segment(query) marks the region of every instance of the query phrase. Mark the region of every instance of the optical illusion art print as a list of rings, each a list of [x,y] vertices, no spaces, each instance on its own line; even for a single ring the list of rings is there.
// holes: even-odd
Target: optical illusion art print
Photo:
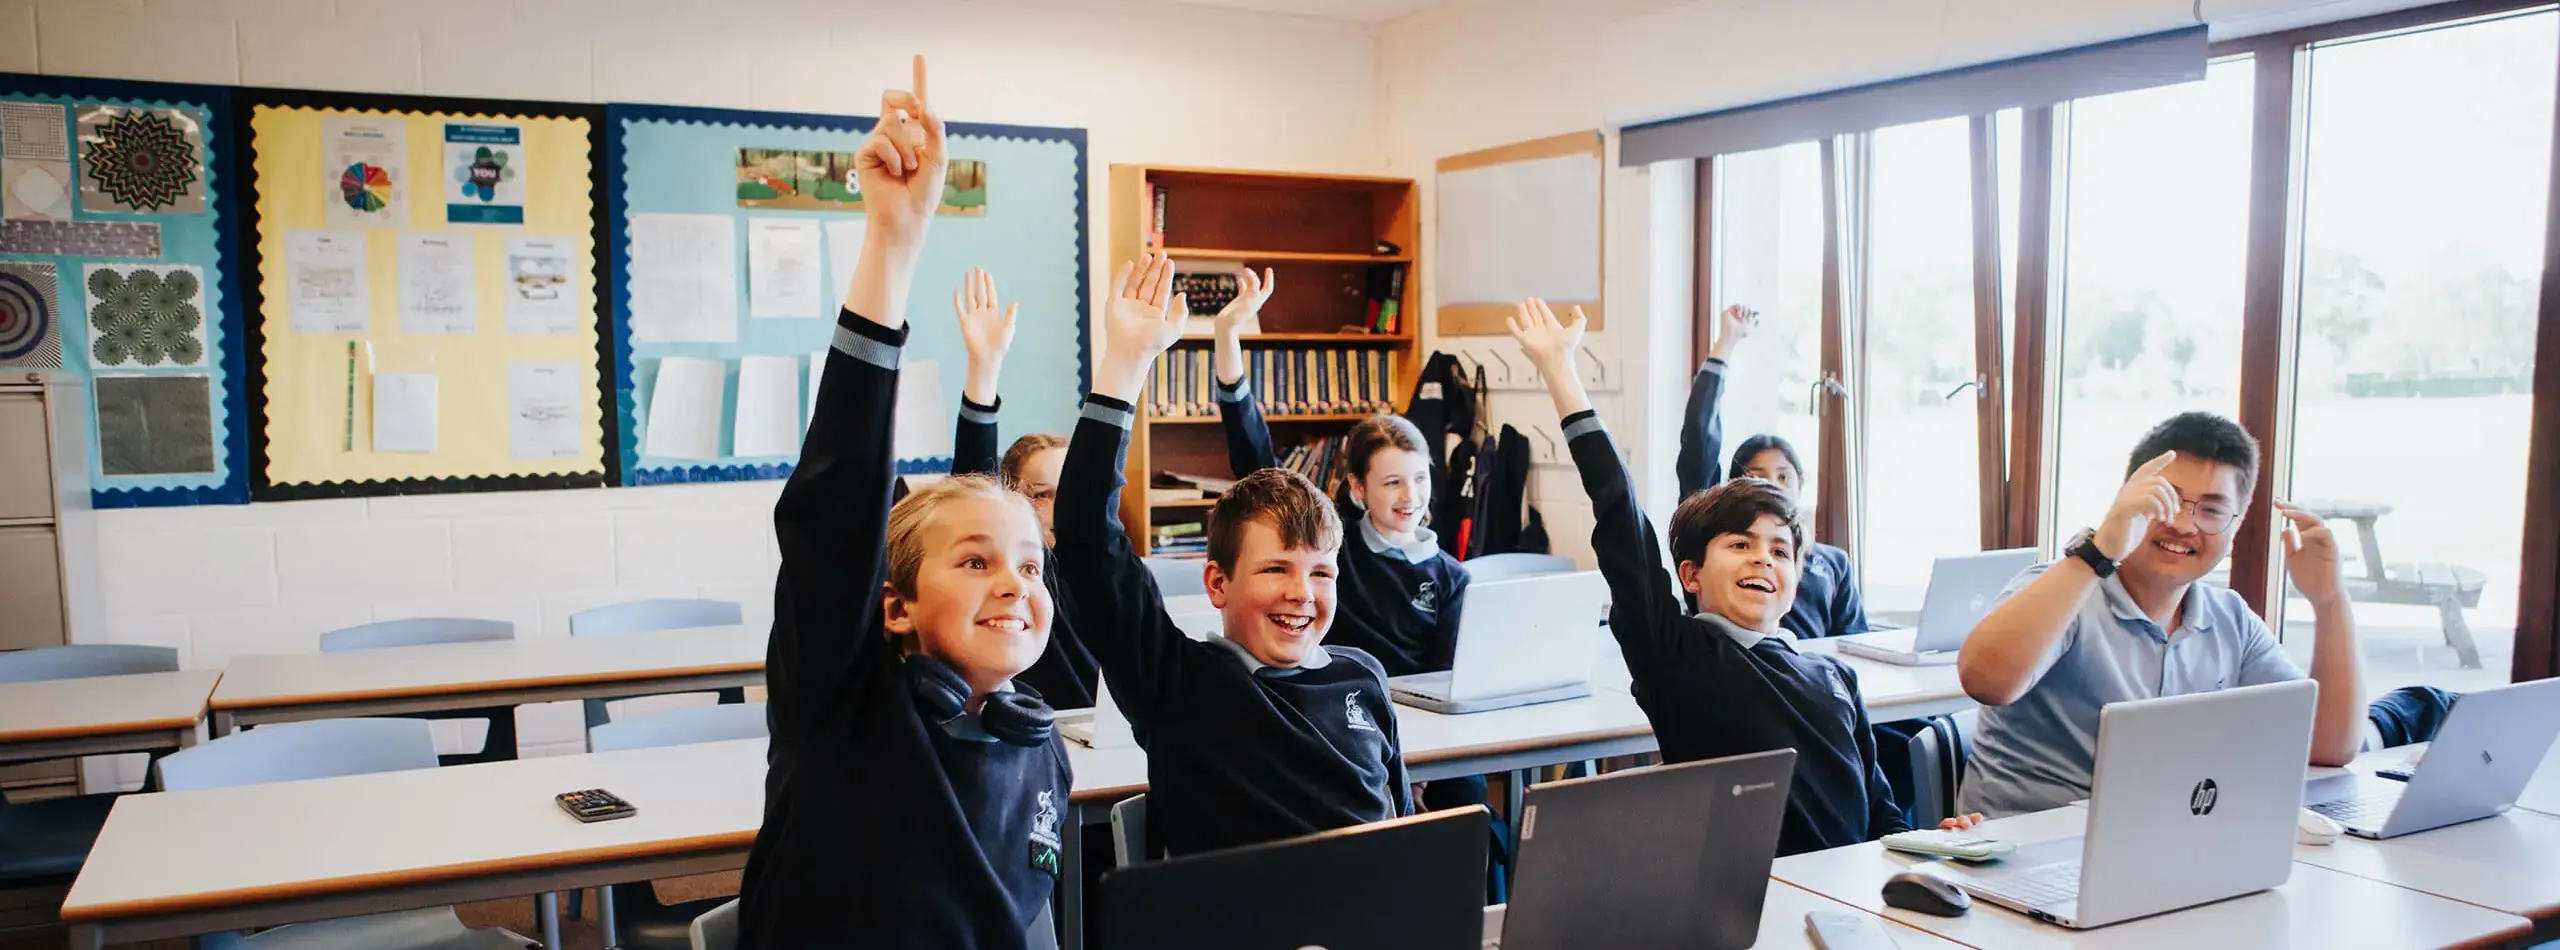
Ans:
[[[121,266],[92,264],[86,267],[85,283],[90,302],[88,313],[91,363],[98,368],[202,367],[207,352],[203,342],[202,281],[197,268],[185,266]]]
[[[137,109],[93,105],[80,107],[78,123],[81,148],[83,210],[101,212],[131,212],[196,214],[204,211],[203,177],[199,164],[201,134],[195,117],[175,110]]]
[[[0,263],[0,366],[57,369],[63,365],[56,269],[51,264]]]

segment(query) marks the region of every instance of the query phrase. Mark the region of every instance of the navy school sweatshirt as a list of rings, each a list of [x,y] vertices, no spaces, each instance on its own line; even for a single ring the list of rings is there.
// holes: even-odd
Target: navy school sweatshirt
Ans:
[[[1372,526],[1357,506],[1345,499],[1337,501],[1337,512],[1345,528],[1337,581],[1338,604],[1326,643],[1357,648],[1375,656],[1389,677],[1450,670],[1469,574],[1460,562],[1440,549],[1438,538],[1426,527],[1408,544],[1396,545]],[[1239,477],[1279,464],[1268,426],[1248,384],[1241,380],[1233,387],[1220,383],[1216,395],[1234,476]]]
[[[1325,645],[1294,670],[1266,667],[1223,638],[1193,642],[1169,618],[1154,579],[1133,548],[1118,515],[1133,407],[1123,401],[1089,394],[1069,449],[1054,510],[1057,560],[1080,605],[1086,642],[1100,660],[1113,697],[1149,753],[1148,843],[1152,853],[1185,855],[1277,840],[1411,814],[1413,807],[1384,675],[1376,660],[1358,649]]]
[[[1098,663],[1077,633],[1078,611],[1072,595],[1060,578],[1053,551],[1046,553],[1043,576],[1053,604],[1049,641],[1040,658],[1016,679],[1017,686],[1025,686],[1044,697],[1053,708],[1064,709],[1093,707],[1100,677]],[[952,474],[1000,475],[1001,452],[997,445],[997,415],[1002,402],[999,396],[995,405],[981,406],[964,397],[956,425]]]
[[[1026,747],[990,740],[968,720],[937,723],[920,710],[879,618],[893,467],[891,405],[905,333],[843,311],[801,455],[774,515],[781,554],[767,664],[771,732],[764,821],[749,856],[741,898],[739,947],[751,950],[841,945],[851,939],[880,948],[1037,948],[1054,946],[1055,933],[1036,926],[1051,897],[1060,865],[1060,824],[1072,789],[1068,761],[1058,740]]]
[[[1815,541],[1809,545],[1793,608],[1781,621],[1782,627],[1798,638],[1818,638],[1867,632],[1868,626],[1854,568],[1845,550]],[[1675,461],[1682,499],[1727,480],[1721,462],[1724,450],[1720,406],[1726,363],[1710,357],[1695,374],[1681,433],[1679,452]]]
[[[1596,414],[1586,409],[1563,419],[1570,450],[1596,514],[1592,543],[1612,595],[1610,623],[1633,677],[1633,692],[1652,725],[1665,759],[1675,763],[1793,747],[1798,755],[1778,841],[1782,856],[1858,843],[1907,829],[1881,769],[1854,670],[1833,656],[1797,653],[1784,635],[1760,635],[1712,615],[1690,616],[1678,586],[1670,582],[1659,537],[1639,505],[1616,448]]]

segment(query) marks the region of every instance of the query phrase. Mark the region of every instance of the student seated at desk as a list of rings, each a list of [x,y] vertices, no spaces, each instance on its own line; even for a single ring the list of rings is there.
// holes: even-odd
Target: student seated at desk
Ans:
[[[1761,315],[1736,304],[1725,309],[1708,360],[1696,371],[1683,421],[1676,467],[1682,499],[1725,480],[1721,466],[1723,438],[1720,407],[1730,352],[1757,329]],[[1855,571],[1845,550],[1816,541],[1808,543],[1796,601],[1779,623],[1797,638],[1817,638],[1862,633],[1869,629]],[[1802,495],[1802,462],[1790,442],[1774,434],[1757,434],[1746,439],[1734,450],[1732,477],[1754,477],[1769,481],[1793,496]]]
[[[1670,548],[1680,589],[1696,602],[1695,615],[1666,582],[1659,539],[1639,504],[1616,447],[1590,404],[1575,363],[1585,325],[1578,309],[1571,324],[1561,324],[1543,301],[1529,300],[1518,306],[1510,331],[1545,380],[1596,517],[1592,543],[1612,594],[1610,625],[1633,677],[1633,693],[1651,722],[1666,761],[1681,762],[1786,748],[1799,754],[1779,836],[1778,854],[1787,855],[1865,842],[1907,828],[1880,768],[1855,671],[1835,656],[1798,653],[1780,623],[1798,589],[1806,532],[1790,494],[1768,480],[1745,476],[1683,499],[1672,517]],[[1969,827],[1975,816],[1948,819],[1943,827]]]
[[[1053,500],[1067,440],[1051,433],[1029,433],[1018,438],[1000,457],[996,454],[997,419],[1001,404],[997,386],[1003,361],[1012,341],[1017,304],[1000,306],[993,276],[982,269],[971,269],[963,288],[954,291],[954,307],[969,362],[955,431],[952,475],[989,474],[997,476],[1003,485],[1027,498],[1038,516],[1045,545],[1054,545]],[[1045,557],[1042,577],[1053,605],[1048,644],[1038,661],[1016,678],[1018,684],[1030,687],[1056,709],[1093,707],[1099,683],[1099,665],[1076,631],[1078,613],[1071,592],[1063,586],[1053,557]]]
[[[2089,796],[2100,709],[2109,703],[2299,679],[2304,676],[2237,592],[2200,582],[2228,555],[2255,486],[2260,447],[2252,436],[2227,417],[2190,411],[2161,422],[2133,449],[2127,479],[2096,527],[2071,538],[2061,559],[2023,572],[1963,644],[1957,667],[1964,687],[1984,708],[1959,807],[2001,816],[2055,808]],[[2315,615],[2311,677],[2320,684],[2310,759],[2316,765],[2344,765],[2358,753],[2365,724],[2355,632],[2332,533],[2316,515],[2279,501],[2289,578]]]
[[[1278,468],[1253,471],[1220,497],[1208,516],[1207,596],[1222,612],[1223,634],[1202,643],[1187,638],[1166,613],[1161,592],[1132,546],[1118,515],[1133,408],[1155,359],[1182,335],[1184,298],[1171,292],[1171,262],[1151,254],[1141,266],[1122,265],[1106,315],[1105,347],[1063,468],[1056,514],[1057,560],[1082,610],[1082,631],[1100,661],[1110,691],[1149,753],[1148,843],[1153,854],[1192,854],[1304,835],[1409,814],[1413,810],[1384,673],[1376,659],[1357,649],[1322,644],[1335,615],[1336,559],[1343,528],[1321,493],[1302,476]]]
[[[925,100],[925,65],[917,58],[914,91],[884,94],[880,120],[859,153],[855,174],[868,203],[868,232],[826,362],[802,454],[774,512],[781,557],[767,667],[772,728],[764,819],[744,872],[738,945],[749,950],[837,946],[855,934],[865,947],[1055,947],[1048,909],[1062,861],[1059,823],[1071,786],[1068,761],[1042,702],[1010,685],[1042,652],[1050,616],[1038,522],[1028,503],[984,477],[954,477],[921,489],[891,508],[893,416],[907,292],[945,182],[944,126]]]

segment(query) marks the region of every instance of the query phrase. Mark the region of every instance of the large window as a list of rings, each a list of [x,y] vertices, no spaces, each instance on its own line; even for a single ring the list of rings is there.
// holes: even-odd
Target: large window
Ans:
[[[1718,257],[1715,300],[1706,313],[1718,313],[1727,305],[1740,304],[1763,312],[1759,334],[1730,354],[1723,418],[1727,453],[1753,434],[1774,433],[1789,440],[1805,465],[1800,499],[1810,515],[1818,484],[1821,437],[1819,417],[1809,398],[1821,373],[1822,262],[1824,237],[1821,157],[1817,143],[1804,143],[1719,158],[1715,190],[1720,200],[1712,236]]]
[[[2065,277],[2058,351],[2061,389],[2055,456],[2057,522],[2073,530],[2097,521],[2123,480],[2128,454],[2150,426],[2178,412],[2201,409],[2237,418],[2251,133],[2252,64],[2239,60],[2216,63],[2199,82],[2082,100],[2069,105]]]
[[[2421,682],[2461,689],[2507,681],[2513,646],[2538,290],[2542,267],[2559,14],[2542,13],[2316,47],[2311,54],[2299,287],[2298,366],[2290,450],[2292,497],[2332,517],[2341,543],[2370,690]],[[2307,663],[2311,615],[2306,602],[2289,598],[2284,613],[2288,648]]]
[[[1980,549],[1978,429],[1973,281],[1969,119],[1957,118],[1879,130],[1872,136],[1864,384],[1860,400],[1865,478],[1859,549],[1866,609],[1876,615],[1917,614],[1935,557]]]

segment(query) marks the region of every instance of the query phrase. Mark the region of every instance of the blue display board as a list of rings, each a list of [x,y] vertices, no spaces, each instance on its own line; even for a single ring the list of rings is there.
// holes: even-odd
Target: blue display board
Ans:
[[[858,150],[872,118],[637,105],[609,106],[605,146],[614,365],[607,384],[614,389],[622,480],[627,485],[782,478],[789,473],[796,451],[738,455],[739,362],[748,356],[800,359],[799,425],[806,425],[808,359],[830,346],[843,267],[833,242],[860,231],[861,214],[825,160]],[[931,231],[911,298],[905,362],[910,383],[926,378],[920,366],[930,361],[940,380],[929,407],[907,406],[902,420],[927,420],[942,436],[902,428],[901,445],[944,443],[958,407],[967,358],[949,300],[970,267],[983,267],[995,276],[1004,300],[1021,304],[1016,336],[1001,379],[1003,437],[1070,430],[1087,381],[1087,169],[1084,130],[952,123],[947,138],[956,181]],[[634,273],[633,221],[659,215],[692,216],[683,223],[719,230],[707,216],[726,216],[733,247],[734,340],[667,340],[653,331],[633,336],[634,294],[653,294],[652,273]],[[823,318],[771,319],[753,316],[750,219],[804,219],[827,222]],[[722,377],[716,445],[703,458],[649,455],[652,405],[662,359],[717,361]],[[901,472],[947,471],[948,450],[900,454]],[[789,158],[799,152],[809,174],[794,179]],[[780,170],[768,176],[750,170],[769,158]]]

